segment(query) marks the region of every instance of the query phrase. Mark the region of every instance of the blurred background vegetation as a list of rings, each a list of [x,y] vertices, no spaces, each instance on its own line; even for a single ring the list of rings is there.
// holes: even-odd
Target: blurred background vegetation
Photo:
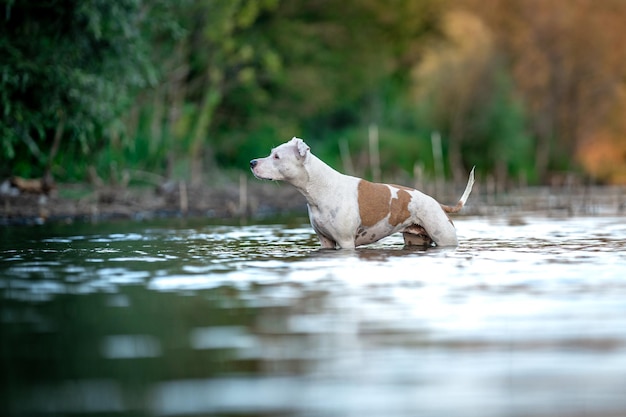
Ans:
[[[319,156],[337,168],[370,177],[368,134],[378,132],[381,168],[385,177],[411,176],[417,170],[433,177],[440,151],[447,176],[462,183],[472,165],[502,185],[549,183],[554,177],[571,172],[600,183],[626,183],[626,95],[625,0],[319,0],[309,1],[293,0],[0,0],[0,176],[40,177],[49,172],[59,182],[84,180],[90,168],[106,178],[114,168],[203,183],[217,170],[247,169],[249,159],[266,155],[272,147],[294,136],[304,137]]]

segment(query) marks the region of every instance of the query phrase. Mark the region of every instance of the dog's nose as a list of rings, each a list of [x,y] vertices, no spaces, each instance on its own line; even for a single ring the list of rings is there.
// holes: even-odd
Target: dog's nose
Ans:
[[[255,159],[256,160],[251,160],[250,163],[250,167],[253,168],[257,165],[258,161]]]

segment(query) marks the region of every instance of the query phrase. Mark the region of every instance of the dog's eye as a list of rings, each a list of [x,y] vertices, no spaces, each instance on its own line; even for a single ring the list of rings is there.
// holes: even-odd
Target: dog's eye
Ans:
[[[274,154],[274,159],[280,159],[278,154]]]

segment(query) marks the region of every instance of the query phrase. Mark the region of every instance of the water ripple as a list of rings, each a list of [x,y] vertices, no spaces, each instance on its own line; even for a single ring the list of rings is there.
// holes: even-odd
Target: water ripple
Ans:
[[[563,219],[529,218],[513,225],[505,218],[455,218],[461,244],[456,248],[430,249],[404,248],[401,235],[389,237],[371,246],[347,251],[321,250],[310,225],[208,225],[170,224],[135,226],[115,224],[92,231],[43,234],[39,228],[22,241],[0,243],[0,322],[8,381],[12,383],[11,395],[0,398],[13,409],[26,414],[114,412],[118,414],[195,415],[393,415],[499,416],[504,415],[625,415],[626,401],[621,384],[626,376],[626,222],[621,218],[592,217]]]

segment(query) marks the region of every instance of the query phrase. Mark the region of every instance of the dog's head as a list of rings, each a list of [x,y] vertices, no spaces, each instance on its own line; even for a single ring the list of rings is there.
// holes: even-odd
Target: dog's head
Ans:
[[[295,137],[288,141],[273,149],[268,157],[250,160],[250,166],[253,173],[258,179],[275,180],[283,180],[293,183],[306,174],[304,165],[310,153],[310,147],[301,139]]]

